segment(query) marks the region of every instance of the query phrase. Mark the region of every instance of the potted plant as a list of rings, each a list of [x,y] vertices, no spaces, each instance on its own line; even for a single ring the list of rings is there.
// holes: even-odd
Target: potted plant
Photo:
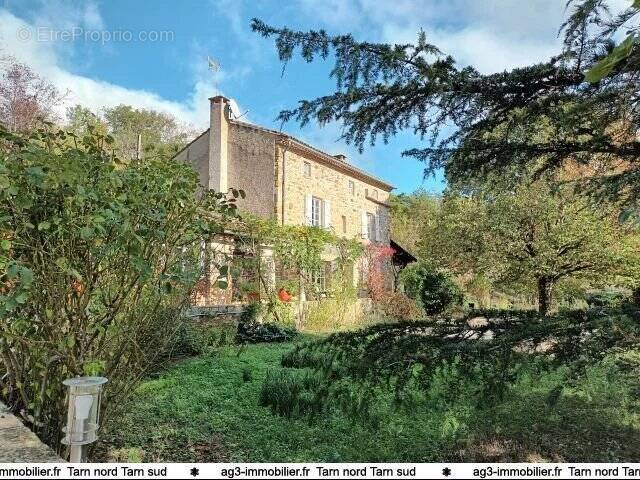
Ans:
[[[298,288],[298,284],[294,281],[290,280],[280,282],[278,290],[278,298],[283,302],[290,302],[297,293]]]
[[[240,289],[246,297],[250,302],[254,302],[259,301],[260,297],[259,289],[259,285],[254,281],[246,282],[241,285]]]

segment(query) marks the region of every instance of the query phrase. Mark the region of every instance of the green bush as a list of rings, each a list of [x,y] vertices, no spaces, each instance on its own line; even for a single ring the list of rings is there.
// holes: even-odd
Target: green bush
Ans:
[[[180,311],[188,306],[191,293],[201,273],[198,260],[201,244],[223,229],[236,206],[221,193],[199,194],[198,174],[187,164],[148,157],[142,162],[123,161],[113,155],[113,139],[91,130],[81,138],[47,124],[30,134],[8,133],[0,124],[0,347],[3,400],[46,442],[58,449],[66,414],[64,378],[85,375],[108,375],[102,413],[105,420],[155,365],[173,339]]]
[[[258,321],[263,311],[263,305],[259,302],[250,302],[245,308],[240,315],[239,321],[242,323],[253,323]]]
[[[290,341],[297,335],[297,331],[293,328],[284,326],[274,323],[240,322],[238,325],[235,340],[237,344],[280,342]]]
[[[234,342],[241,345],[244,344],[268,342],[284,342],[293,339],[297,334],[297,330],[293,326],[272,321],[260,322],[261,317],[273,318],[273,313],[269,307],[265,306],[259,302],[253,302],[248,305],[242,313],[236,330]],[[284,308],[289,307],[284,304]]]
[[[200,355],[206,352],[207,346],[207,340],[203,331],[195,325],[191,319],[186,318],[181,320],[177,330],[175,340],[169,351],[171,357],[187,357]]]
[[[179,321],[174,340],[168,349],[167,356],[174,358],[196,356],[204,354],[215,348],[234,344],[236,328],[235,325],[221,324],[201,323],[189,318],[184,318]]]
[[[630,295],[626,292],[618,290],[597,290],[589,292],[585,295],[585,300],[590,307],[613,308],[621,307],[625,303],[630,301]]]
[[[325,408],[323,383],[319,377],[308,371],[295,371],[279,370],[275,372],[268,371],[260,393],[260,406],[270,406],[273,413],[289,418],[305,416],[322,412]]]
[[[419,299],[422,281],[423,276],[430,270],[424,262],[415,262],[404,268],[400,273],[399,279],[405,293],[409,298],[418,301]]]
[[[402,271],[400,276],[400,280],[408,297],[418,301],[427,315],[436,315],[442,313],[448,308],[455,305],[459,305],[463,299],[463,295],[459,288],[451,279],[447,274],[435,270],[423,263],[419,262],[408,266]]]
[[[420,302],[427,315],[436,315],[445,311],[448,307],[461,304],[463,296],[457,285],[453,282],[449,276],[441,272],[431,271],[425,271],[421,283],[419,296]]]
[[[629,312],[613,310],[604,315],[600,309],[587,311],[578,310],[545,317],[534,311],[477,311],[458,321],[405,322],[377,325],[359,331],[338,333],[321,340],[299,344],[282,358],[282,366],[294,369],[309,369],[318,373],[323,382],[314,385],[316,395],[322,395],[327,403],[336,405],[351,416],[372,419],[370,400],[376,391],[392,392],[390,402],[407,405],[419,396],[434,409],[445,410],[454,404],[466,411],[500,403],[513,385],[523,376],[561,368],[565,369],[567,379],[581,379],[589,367],[608,355],[634,351],[640,343],[640,324],[637,311]],[[482,316],[485,321],[470,327],[468,320]],[[637,368],[632,356],[626,356],[629,369]],[[294,391],[292,401],[299,397]]]

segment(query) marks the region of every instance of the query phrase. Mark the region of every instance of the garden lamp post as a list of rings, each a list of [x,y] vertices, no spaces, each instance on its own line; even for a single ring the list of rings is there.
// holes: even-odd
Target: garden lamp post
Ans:
[[[70,462],[79,463],[85,461],[85,446],[97,440],[97,431],[99,427],[99,419],[101,395],[103,386],[108,380],[103,377],[78,377],[65,380],[63,384],[69,388],[68,399],[67,425],[63,429],[64,436],[62,443],[70,446]]]

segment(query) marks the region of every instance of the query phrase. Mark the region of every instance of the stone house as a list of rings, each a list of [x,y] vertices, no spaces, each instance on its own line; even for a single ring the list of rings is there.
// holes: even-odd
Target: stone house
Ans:
[[[364,243],[390,247],[390,210],[387,201],[393,186],[382,180],[350,164],[344,155],[330,155],[289,135],[235,119],[228,99],[222,96],[210,98],[210,127],[178,153],[175,158],[192,164],[197,171],[203,187],[224,192],[231,188],[244,190],[246,197],[237,201],[239,211],[274,219],[281,225],[310,225],[330,229],[338,236],[356,238]],[[220,291],[213,285],[199,292],[196,303],[200,305],[232,303],[232,289]],[[233,240],[228,238],[218,241],[218,248],[228,254],[233,253]],[[354,264],[352,277],[355,286],[362,278],[362,265]],[[331,252],[326,252],[327,261],[331,261]]]

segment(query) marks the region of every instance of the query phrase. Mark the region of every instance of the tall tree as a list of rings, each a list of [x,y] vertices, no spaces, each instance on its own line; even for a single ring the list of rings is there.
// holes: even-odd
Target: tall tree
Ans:
[[[108,133],[109,127],[105,121],[100,116],[84,106],[78,104],[66,109],[66,119],[65,130],[70,131],[79,136],[83,136],[89,133],[90,129],[91,129],[102,134]]]
[[[0,122],[9,132],[20,132],[32,130],[45,121],[51,121],[57,119],[56,109],[62,104],[65,94],[61,93],[55,86],[33,71],[28,65],[19,62],[12,56],[2,56],[0,60]]]
[[[429,194],[424,189],[420,189],[410,194],[406,194],[392,195],[389,199],[389,203],[391,207],[391,236],[395,241],[415,255],[422,237],[422,232],[425,226],[434,221],[439,205],[439,197]]]
[[[434,225],[437,234],[425,236],[424,246],[442,265],[460,274],[480,274],[505,287],[535,288],[537,292],[539,311],[544,314],[548,313],[554,288],[559,282],[569,279],[579,279],[592,285],[603,285],[622,274],[627,256],[638,256],[638,250],[632,250],[632,245],[625,240],[630,234],[631,227],[618,225],[614,209],[596,208],[586,199],[566,189],[557,189],[547,182],[540,180],[513,189],[486,191],[470,197],[452,193],[445,197],[441,211]]]
[[[627,55],[596,83],[585,82],[585,75],[614,49],[613,34],[636,9],[631,9],[612,19],[605,0],[569,0],[570,15],[562,26],[564,48],[557,55],[542,63],[499,73],[482,74],[472,67],[458,67],[453,58],[427,42],[425,33],[420,33],[416,44],[387,44],[356,41],[351,35],[330,36],[324,31],[299,32],[284,28],[274,28],[254,18],[252,28],[266,37],[274,37],[281,61],[289,62],[298,48],[303,59],[310,62],[319,57],[336,59],[331,75],[336,81],[336,92],[310,100],[301,100],[297,108],[280,112],[281,121],[295,119],[303,124],[313,120],[323,124],[337,120],[344,125],[343,138],[361,148],[369,141],[385,140],[403,129],[410,129],[429,143],[403,152],[425,161],[428,173],[443,167],[449,179],[472,173],[481,175],[515,164],[534,164],[540,172],[571,162],[588,165],[597,160],[609,166],[605,174],[590,176],[588,185],[597,191],[617,197],[623,195],[631,205],[640,197],[640,186],[638,182],[640,146],[636,133],[640,127],[640,112],[637,107],[639,82],[637,54]],[[443,134],[442,127],[455,126],[450,135]],[[637,53],[635,40],[629,48]],[[536,135],[543,128],[545,135]]]
[[[192,133],[186,126],[181,124],[176,118],[164,112],[146,109],[137,109],[129,105],[122,104],[115,107],[105,108],[98,114],[85,107],[77,105],[67,110],[67,127],[77,134],[84,134],[89,126],[101,132],[109,132],[114,139],[114,147],[120,157],[124,159],[136,159],[139,152],[141,158],[150,157],[170,158],[181,148],[186,144]],[[138,135],[141,135],[141,151],[138,152]]]

